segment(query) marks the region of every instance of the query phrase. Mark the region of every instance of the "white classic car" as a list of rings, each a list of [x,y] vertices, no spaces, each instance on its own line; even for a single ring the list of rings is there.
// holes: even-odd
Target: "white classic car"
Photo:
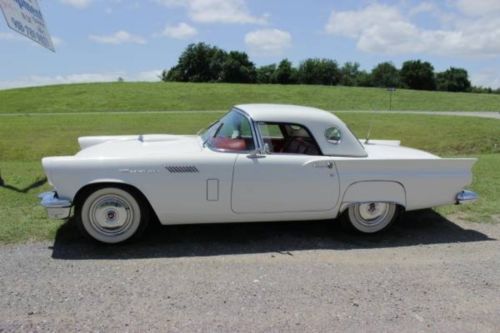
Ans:
[[[101,242],[116,243],[136,237],[154,216],[163,224],[183,224],[233,222],[310,220],[331,219],[341,216],[345,224],[362,233],[375,233],[387,228],[402,209],[407,211],[475,200],[477,194],[462,189],[472,180],[471,169],[476,160],[472,158],[442,158],[423,151],[400,146],[399,141],[358,139],[341,120],[331,113],[314,108],[286,105],[249,104],[235,106],[231,111],[198,135],[140,135],[79,137],[81,149],[75,156],[47,157],[41,161],[54,191],[41,194],[42,203],[51,218],[69,218],[71,207],[75,206],[75,219],[83,233]]]

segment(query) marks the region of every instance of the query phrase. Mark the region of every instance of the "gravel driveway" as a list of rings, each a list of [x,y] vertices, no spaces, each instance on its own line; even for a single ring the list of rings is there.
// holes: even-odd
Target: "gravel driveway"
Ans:
[[[273,332],[281,331],[312,332],[353,331],[374,332],[391,331],[499,332],[500,325],[500,224],[475,224],[457,221],[452,222],[429,210],[408,214],[386,234],[369,237],[352,235],[327,222],[274,223],[164,227],[155,227],[138,243],[113,247],[99,246],[79,239],[72,222],[61,227],[54,243],[0,246],[0,332],[30,331],[233,332]]]

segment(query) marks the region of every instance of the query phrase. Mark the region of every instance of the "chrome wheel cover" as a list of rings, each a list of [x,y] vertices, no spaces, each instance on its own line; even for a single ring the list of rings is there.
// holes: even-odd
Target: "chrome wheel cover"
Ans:
[[[357,210],[359,222],[367,226],[375,225],[381,222],[387,216],[389,204],[385,203],[374,202],[372,203],[366,203],[358,205]]]
[[[103,188],[92,193],[85,201],[82,207],[81,217],[83,226],[90,236],[99,241],[106,243],[116,243],[124,241],[133,236],[138,229],[141,222],[141,210],[137,201],[130,193],[118,188]]]
[[[396,212],[396,205],[392,203],[376,202],[371,202],[369,203],[362,203],[356,204],[350,207],[348,213],[349,219],[352,225],[358,230],[365,233],[372,233],[380,231],[389,225],[392,221]]]
[[[89,216],[90,222],[93,228],[99,231],[99,232],[108,236],[117,236],[127,231],[132,225],[134,211],[131,208],[130,204],[120,196],[114,195],[105,195],[100,197],[91,204],[89,211]]]

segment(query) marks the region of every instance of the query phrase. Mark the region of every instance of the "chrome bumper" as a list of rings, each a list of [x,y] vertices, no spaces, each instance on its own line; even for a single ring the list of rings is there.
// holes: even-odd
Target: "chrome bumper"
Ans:
[[[54,219],[65,219],[69,217],[71,209],[72,203],[68,200],[63,200],[58,198],[56,192],[52,191],[50,192],[46,192],[42,193],[38,196],[41,200],[41,205],[46,208],[47,212],[49,218]]]
[[[456,195],[456,204],[461,204],[470,203],[475,201],[478,199],[478,195],[474,192],[466,190],[463,190]]]

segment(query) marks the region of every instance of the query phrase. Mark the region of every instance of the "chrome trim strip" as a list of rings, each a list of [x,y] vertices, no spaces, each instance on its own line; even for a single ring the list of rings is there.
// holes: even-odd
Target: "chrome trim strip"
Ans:
[[[456,195],[456,204],[464,204],[474,202],[478,199],[478,195],[475,192],[467,190],[463,190]]]

